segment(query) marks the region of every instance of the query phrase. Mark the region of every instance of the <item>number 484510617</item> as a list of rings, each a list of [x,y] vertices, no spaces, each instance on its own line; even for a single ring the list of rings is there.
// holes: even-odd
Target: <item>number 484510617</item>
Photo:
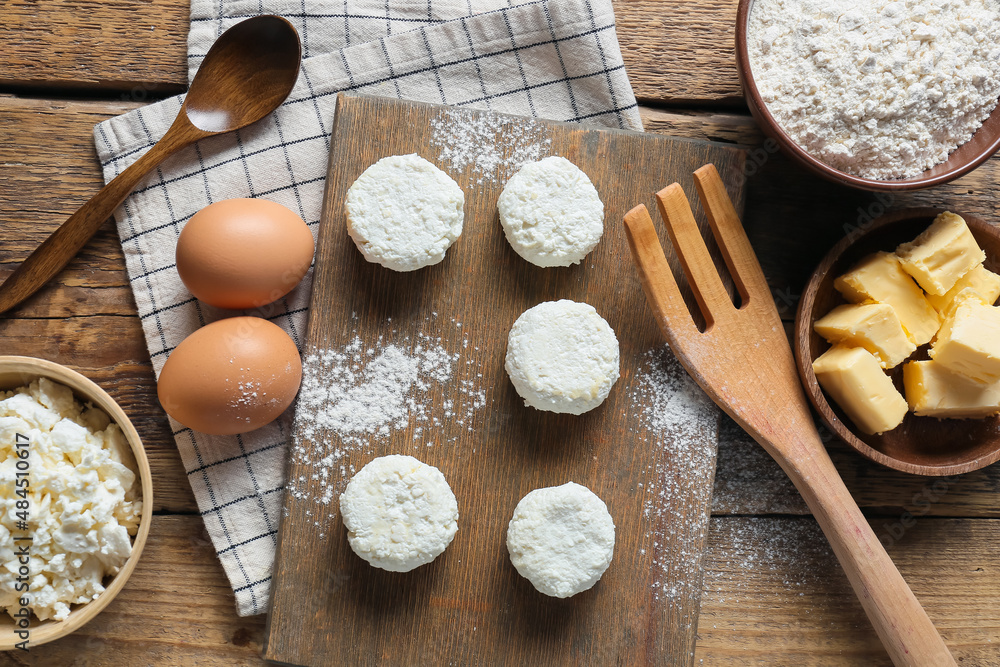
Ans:
[[[26,531],[29,518],[30,503],[28,499],[30,484],[30,465],[29,461],[30,449],[30,440],[25,434],[17,433],[15,439],[15,446],[17,459],[16,468],[15,492],[18,498],[15,504],[16,511],[15,515],[18,520],[18,528]]]

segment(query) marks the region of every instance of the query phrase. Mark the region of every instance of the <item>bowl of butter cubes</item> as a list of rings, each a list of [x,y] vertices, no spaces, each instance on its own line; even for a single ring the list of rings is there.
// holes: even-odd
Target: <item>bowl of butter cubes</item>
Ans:
[[[939,209],[921,208],[891,212],[843,239],[822,259],[803,292],[795,322],[795,350],[798,369],[810,400],[829,429],[865,457],[899,471],[928,476],[954,475],[975,470],[1000,460],[1000,306],[1000,228],[974,216]]]
[[[76,371],[48,360],[19,356],[0,356],[0,504],[0,607],[0,650],[29,650],[76,631],[105,608],[124,587],[140,557],[150,529],[152,509],[152,485],[149,464],[138,433],[121,407],[97,384]]]

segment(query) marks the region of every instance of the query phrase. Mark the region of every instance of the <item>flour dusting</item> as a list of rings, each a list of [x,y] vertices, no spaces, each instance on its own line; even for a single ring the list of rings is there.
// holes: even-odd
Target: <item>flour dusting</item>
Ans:
[[[643,481],[638,485],[645,490],[644,512],[649,528],[646,542],[651,550],[657,575],[652,582],[655,599],[678,600],[700,596],[702,576],[702,550],[696,547],[705,539],[709,516],[708,512],[719,423],[718,409],[683,369],[668,346],[646,352],[633,386],[632,401],[638,410],[629,416],[636,425],[633,430],[642,430],[651,438],[650,445],[663,449],[663,455],[655,457],[659,462],[643,471]],[[688,498],[698,511],[680,503]]]
[[[475,413],[487,404],[486,391],[478,387],[478,361],[446,348],[441,337],[424,333],[402,337],[394,330],[367,343],[354,331],[352,340],[344,346],[310,350],[303,359],[303,378],[296,409],[295,426],[299,441],[292,446],[291,459],[294,464],[307,466],[312,473],[288,480],[288,492],[297,499],[310,499],[325,505],[333,502],[342,485],[356,470],[341,462],[348,452],[369,447],[374,443],[385,441],[395,433],[412,427],[412,449],[457,442],[456,431],[474,431],[472,420]],[[454,382],[458,389],[458,399],[434,401],[434,391]],[[311,483],[318,483],[320,494],[317,498],[307,490]],[[468,351],[469,341],[464,337],[459,347]],[[453,320],[456,330],[462,323]],[[433,430],[434,439],[425,438]]]
[[[471,170],[472,180],[477,183],[503,183],[525,163],[537,161],[546,156],[551,143],[548,129],[532,119],[507,117],[451,107],[430,120],[431,133],[430,144],[439,150],[439,160],[450,165],[455,171]]]

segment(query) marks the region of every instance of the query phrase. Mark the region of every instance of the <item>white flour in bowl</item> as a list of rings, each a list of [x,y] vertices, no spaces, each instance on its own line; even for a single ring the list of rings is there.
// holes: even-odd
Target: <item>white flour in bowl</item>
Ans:
[[[1000,2],[993,0],[755,0],[748,24],[748,53],[754,79],[767,109],[791,139],[813,156],[831,166],[853,175],[882,180],[912,177],[947,159],[949,153],[968,140],[996,106],[1000,95]]]

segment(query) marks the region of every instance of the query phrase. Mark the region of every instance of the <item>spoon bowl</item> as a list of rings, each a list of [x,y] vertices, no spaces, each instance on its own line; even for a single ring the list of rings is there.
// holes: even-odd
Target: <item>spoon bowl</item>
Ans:
[[[237,24],[222,34],[207,53],[193,81],[178,116],[162,138],[133,164],[110,182],[58,228],[17,267],[0,286],[0,314],[24,301],[64,268],[148,173],[169,156],[201,139],[243,128],[267,116],[285,100],[296,82],[301,61],[301,45],[296,31],[288,21],[278,16],[265,15],[252,18]]]
[[[285,100],[296,82],[301,58],[300,45],[296,30],[284,19],[277,16],[261,16],[237,24],[222,35],[205,58],[192,83],[183,106],[187,118],[193,126],[205,132],[217,133],[230,131],[245,127],[264,117]]]

